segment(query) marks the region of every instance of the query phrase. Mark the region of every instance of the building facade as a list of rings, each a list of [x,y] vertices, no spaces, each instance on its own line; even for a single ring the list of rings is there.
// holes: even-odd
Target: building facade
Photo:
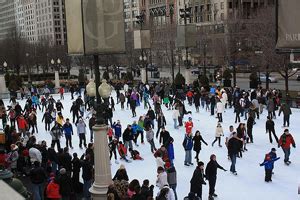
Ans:
[[[13,29],[17,31],[18,35],[23,38],[30,42],[35,42],[48,41],[52,45],[62,45],[66,44],[66,32],[65,13],[64,0],[9,0],[11,1],[6,1],[6,3],[2,5],[0,3],[0,17],[0,23],[5,25],[0,27],[0,39],[4,39],[9,35],[9,31]]]
[[[15,9],[14,2],[10,0],[0,0],[0,40],[6,38],[7,36],[12,30],[16,25],[15,26],[16,19],[15,21],[16,16],[15,13]]]

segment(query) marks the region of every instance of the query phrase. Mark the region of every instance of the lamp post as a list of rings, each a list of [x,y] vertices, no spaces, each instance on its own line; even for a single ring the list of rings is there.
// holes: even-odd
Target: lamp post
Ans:
[[[4,61],[3,65],[4,73],[8,72],[7,71],[7,67],[8,65],[6,61]]]
[[[60,87],[59,78],[59,73],[58,69],[60,64],[61,64],[61,61],[58,57],[57,62],[57,64],[55,64],[55,60],[54,59],[50,59],[52,60],[50,61],[54,68],[55,74],[55,88],[59,88]]]
[[[237,82],[236,79],[236,63],[237,57],[236,59],[236,54],[242,51],[241,47],[239,46],[241,46],[241,42],[237,42],[236,44],[236,48],[234,52],[234,56],[233,69],[233,83],[235,88]]]
[[[146,75],[145,80],[146,78],[145,82],[146,80],[146,84],[148,84],[148,71],[147,67],[148,69],[147,62],[147,58],[144,54],[143,56],[143,52],[142,50],[142,54],[139,58],[139,59],[144,67],[145,69]]]
[[[27,53],[24,55],[26,56],[26,60],[27,70],[28,79],[28,83],[31,82],[30,70],[29,61],[28,63],[29,55],[31,54]]]
[[[94,136],[94,151],[97,152],[97,156],[95,156],[95,177],[94,182],[90,190],[93,199],[98,200],[106,200],[107,198],[106,194],[107,190],[107,186],[111,183],[111,174],[110,161],[108,153],[109,152],[106,133],[108,128],[104,119],[103,116],[105,116],[106,109],[108,106],[108,101],[107,101],[111,94],[112,89],[110,85],[108,85],[105,79],[102,80],[102,84],[100,86],[100,81],[99,62],[98,55],[94,55],[94,60],[95,82],[92,79],[86,87],[87,93],[92,98],[96,97],[96,103],[94,107],[96,111],[96,124],[93,128]]]
[[[57,62],[58,67],[57,65],[58,69],[57,71],[60,71],[61,61],[58,57]]]

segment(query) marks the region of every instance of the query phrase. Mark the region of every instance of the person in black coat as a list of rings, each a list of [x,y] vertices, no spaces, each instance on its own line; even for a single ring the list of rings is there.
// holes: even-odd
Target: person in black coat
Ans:
[[[269,139],[271,144],[273,142],[272,137],[272,133],[274,137],[277,143],[278,143],[278,138],[275,132],[275,124],[271,117],[268,116],[267,118],[266,125],[266,133],[269,133]]]
[[[253,136],[252,132],[254,123],[254,119],[250,114],[249,117],[247,121],[247,134],[250,139],[250,143],[253,143]],[[248,143],[248,138],[247,141]]]
[[[197,130],[194,137],[193,138],[194,145],[193,149],[196,153],[195,159],[196,158],[198,162],[199,160],[199,154],[201,150],[201,140],[206,146],[209,145],[205,142],[200,133],[201,132]]]
[[[162,127],[162,131],[160,132],[159,143],[162,144],[167,147],[168,145],[165,144],[168,142],[168,141],[170,137],[170,133],[164,128],[166,127]]]
[[[59,191],[62,197],[62,199],[70,199],[71,195],[73,191],[72,185],[72,181],[65,168],[61,168],[59,172],[60,172],[60,174],[58,178],[58,182],[60,187],[59,186]]]
[[[235,132],[233,132],[233,137],[230,138],[227,143],[228,153],[229,156],[231,161],[231,165],[230,170],[234,175],[237,175],[236,168],[235,169],[236,159],[238,154],[240,150],[240,141],[237,136],[237,133]]]
[[[149,188],[149,180],[147,179],[146,178],[143,182],[141,189],[141,194],[147,199],[151,198],[152,200],[153,196],[153,193],[154,185],[151,185]]]
[[[52,118],[51,114],[47,108],[43,116],[42,121],[42,122],[45,121],[45,129],[46,131],[50,131],[50,126],[52,122]]]
[[[223,167],[218,164],[216,160],[216,155],[212,154],[210,157],[210,160],[206,167],[205,172],[206,178],[209,182],[209,200],[213,200],[215,196],[216,197],[218,196],[215,193],[215,188],[217,176],[217,170],[218,168],[223,170],[226,171]]]
[[[69,153],[69,148],[67,147],[65,147],[61,156],[61,166],[66,169],[67,173],[70,174],[71,174],[72,166],[72,162],[71,164],[72,159],[71,155]]]
[[[81,166],[81,162],[77,155],[77,153],[73,153],[73,158],[71,162],[72,164],[72,182],[74,190],[74,191],[79,192],[83,189],[81,188],[80,187],[79,177]]]
[[[155,116],[155,112],[153,111],[151,107],[150,107],[146,115],[149,116],[149,117],[151,121],[152,127],[154,130],[154,124]]]
[[[132,98],[130,98],[129,102],[130,100],[130,106],[132,113],[132,117],[136,117],[136,100]]]
[[[216,103],[216,101],[215,94],[213,94],[210,99],[211,113],[212,117],[214,114],[214,110]]]
[[[235,118],[235,123],[240,122],[240,114],[242,110],[242,108],[240,104],[238,98],[234,105],[234,111],[236,115]]]
[[[35,161],[34,164],[34,168],[30,170],[30,172],[29,174],[33,188],[33,191],[35,199],[42,199],[43,197],[43,192],[42,194],[43,188],[43,184],[46,180],[46,174],[44,168],[40,167],[40,163],[37,161]]]
[[[166,126],[166,120],[162,112],[158,114],[157,120],[158,128],[156,134],[156,138],[158,138],[159,133],[160,129],[161,129]]]
[[[201,200],[202,198],[202,185],[206,185],[206,182],[204,180],[205,175],[204,174],[204,163],[202,162],[198,162],[198,165],[195,170],[193,174],[193,176],[190,182],[191,185],[190,192],[197,194],[198,198],[199,196]]]
[[[201,95],[199,92],[195,92],[193,98],[194,98],[194,102],[196,110],[196,112],[199,112],[200,103],[200,99]]]

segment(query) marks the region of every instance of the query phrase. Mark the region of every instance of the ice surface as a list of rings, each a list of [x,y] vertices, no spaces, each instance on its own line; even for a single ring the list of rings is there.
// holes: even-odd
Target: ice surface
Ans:
[[[284,200],[296,200],[300,197],[297,193],[297,189],[300,182],[300,163],[299,158],[300,152],[299,148],[291,148],[291,157],[292,165],[286,166],[283,161],[284,156],[282,150],[277,148],[277,144],[270,144],[268,136],[265,132],[266,111],[261,115],[260,120],[256,120],[257,124],[253,127],[254,144],[247,144],[248,152],[244,153],[242,159],[238,158],[236,168],[238,175],[234,176],[229,172],[230,162],[227,158],[227,150],[225,147],[225,138],[222,136],[222,148],[218,147],[217,142],[212,148],[211,144],[215,136],[215,128],[217,123],[217,119],[201,108],[200,113],[196,113],[194,107],[191,107],[186,104],[186,109],[193,112],[192,116],[194,124],[193,134],[196,130],[200,130],[204,139],[209,145],[202,144],[202,150],[200,154],[200,160],[207,164],[211,154],[216,154],[218,163],[229,171],[225,172],[219,169],[217,178],[216,191],[219,200],[257,200],[261,199]],[[196,165],[194,158],[194,166],[188,167],[184,166],[184,159],[185,153],[182,144],[185,132],[184,127],[174,131],[172,116],[172,110],[168,110],[162,105],[167,123],[166,128],[174,139],[175,160],[174,161],[177,172],[177,189],[178,199],[181,200],[187,195],[190,189],[190,180]],[[149,179],[151,184],[155,185],[156,177],[156,162],[150,150],[150,145],[145,141],[144,145],[140,144],[140,137],[139,140],[139,147],[135,147],[141,154],[144,159],[143,161],[135,161],[128,163],[122,161],[117,165],[112,159],[112,177],[121,164],[125,164],[130,180],[137,179],[141,182],[145,179]],[[277,155],[282,158],[275,163],[274,175],[272,176],[273,183],[264,183],[264,168],[258,165],[263,161],[265,155],[273,146],[277,149]],[[144,115],[147,111],[141,107],[137,107],[137,117],[132,119],[131,110],[120,110],[120,104],[116,104],[113,121],[120,120],[124,130],[127,124],[132,124],[133,120],[138,120],[139,115]],[[290,130],[296,142],[296,145],[300,144],[299,139],[299,126],[300,110],[294,108],[292,111]],[[49,133],[44,130],[44,123],[41,122],[43,114],[38,110],[38,124],[39,132],[36,136],[38,140],[46,140],[49,147],[51,141],[51,137]],[[234,123],[234,116],[233,109],[227,109],[223,116],[223,124],[224,132],[227,132],[229,125],[239,126]],[[69,94],[65,94],[65,98],[62,102],[64,106],[63,115],[66,119],[68,117],[71,119],[70,109],[72,102]],[[79,149],[79,139],[76,132],[75,126],[73,126],[75,132],[72,140],[74,148],[70,153],[77,152],[80,156],[85,150]],[[282,116],[274,120],[276,125],[276,133],[279,138],[283,131],[282,125],[284,120]],[[203,186],[203,199],[207,199],[208,195],[208,185]],[[61,146],[65,148],[65,138],[61,138]],[[155,139],[155,146],[159,146],[158,140]],[[56,100],[59,99],[59,95],[53,95]],[[24,106],[25,100],[19,102]],[[9,100],[4,100],[6,106]],[[88,119],[84,120],[88,125]],[[89,141],[89,133],[86,140]],[[155,195],[157,192],[157,188],[155,188]],[[193,159],[196,153],[193,152]]]

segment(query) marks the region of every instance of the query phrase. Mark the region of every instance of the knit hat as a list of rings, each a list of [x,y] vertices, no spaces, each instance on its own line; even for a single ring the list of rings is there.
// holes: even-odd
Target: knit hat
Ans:
[[[272,148],[271,151],[276,151],[276,149],[274,148]]]
[[[13,177],[13,173],[10,171],[6,169],[2,170],[0,172],[0,180],[4,179],[8,179]]]
[[[65,168],[61,168],[59,171],[60,174],[62,175],[66,174],[66,169]]]

